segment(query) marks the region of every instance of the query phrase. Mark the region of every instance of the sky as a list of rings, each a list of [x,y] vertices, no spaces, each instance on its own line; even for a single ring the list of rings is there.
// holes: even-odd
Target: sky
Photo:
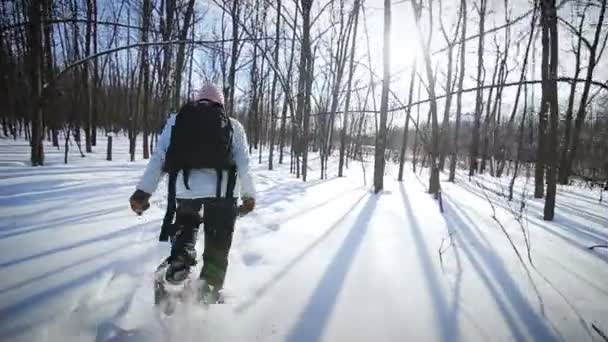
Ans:
[[[410,2],[406,1],[393,1],[392,11],[391,54],[391,67],[394,79],[391,84],[392,88],[405,97],[409,86],[409,73],[400,71],[410,67],[418,55],[420,73],[421,51],[417,39],[417,33]],[[375,41],[376,47],[371,50],[377,52],[373,59],[377,65],[379,71],[382,56],[383,8],[384,0],[367,0],[367,21],[370,35],[378,37]],[[560,51],[559,76],[572,76],[574,72],[574,59],[573,54],[567,51],[570,47],[571,36],[562,26],[559,27]],[[477,40],[467,42],[467,50],[465,87],[474,85],[477,65]],[[486,22],[486,29],[504,24],[504,0],[488,0],[488,11],[492,14]],[[511,55],[509,67],[518,67],[510,72],[508,79],[514,81],[519,78],[520,66],[523,62],[523,54],[527,40],[523,39],[519,53],[513,46],[509,51]],[[484,57],[488,78],[490,79],[495,58],[493,38],[493,34],[487,36],[485,43],[486,53]],[[445,5],[443,12],[446,27],[451,27],[451,23],[455,23],[459,0],[444,1]],[[516,18],[533,8],[528,0],[510,0],[511,17]],[[601,81],[608,81],[608,54],[605,53],[594,74],[594,79]],[[479,17],[473,11],[473,7],[468,5],[467,36],[478,32]],[[512,35],[513,40],[523,32],[529,32],[531,15],[513,26]],[[433,67],[439,67],[439,73],[445,72],[447,61],[446,53],[433,58]],[[433,31],[432,50],[445,46],[445,41],[439,31]],[[516,87],[505,90],[505,101],[504,110],[510,110],[510,105],[513,101]],[[540,39],[533,50],[536,55],[537,66],[534,79],[539,79],[540,55]],[[464,97],[465,110],[473,110],[474,93]],[[561,83],[560,90],[561,103],[565,104],[569,86]],[[559,11],[559,16],[570,19],[571,8],[569,4]],[[591,21],[596,20],[599,11],[595,8],[589,15]],[[503,35],[501,31],[497,35],[502,43]],[[589,31],[586,35],[591,40],[593,32]],[[538,86],[535,94],[540,94],[540,86]],[[438,95],[445,92],[442,89],[437,91]],[[433,27],[438,28],[439,23],[435,22]],[[423,13],[423,18],[429,14]],[[608,31],[608,24],[604,31]],[[586,55],[583,60],[586,64]]]
[[[391,88],[399,97],[401,102],[406,102],[409,84],[409,71],[416,59],[418,60],[418,71],[425,81],[426,76],[422,67],[422,50],[418,44],[417,31],[409,0],[393,0],[392,10],[391,47]],[[360,27],[357,42],[356,58],[365,64],[371,61],[372,68],[378,76],[382,75],[383,15],[384,0],[364,0],[364,14],[360,18]],[[523,37],[520,48],[511,47],[510,51],[509,67],[513,68],[508,77],[509,82],[518,79],[526,40],[522,33],[529,31],[530,16],[512,26],[512,39]],[[205,16],[196,29],[196,38],[209,39],[214,26],[218,26],[221,11],[209,0],[197,1],[198,13],[205,12]],[[570,47],[571,36],[561,24],[559,33],[560,37],[560,59],[559,76],[572,76],[574,60],[573,54],[567,51]],[[467,49],[465,87],[474,86],[477,64],[477,39],[467,42]],[[488,0],[489,17],[486,23],[486,29],[504,24],[504,0]],[[443,0],[444,4],[442,17],[449,35],[453,32],[458,12],[459,0]],[[486,52],[484,57],[488,82],[491,77],[495,57],[493,39],[495,35],[502,42],[502,31],[497,34],[486,35]],[[533,8],[530,0],[509,0],[511,17],[515,18]],[[434,68],[438,69],[438,81],[443,82],[447,61],[446,53],[433,55],[432,62]],[[471,4],[477,1],[469,1],[467,25],[467,36],[478,32],[478,18]],[[607,52],[600,62],[593,78],[600,81],[608,80],[608,56]],[[431,44],[432,52],[446,45],[438,29],[440,23],[434,22],[433,38]],[[249,80],[248,65],[243,65],[238,74],[238,83],[241,88],[246,88]],[[326,27],[330,19],[327,10],[314,25],[312,29],[314,35]],[[503,111],[510,111],[516,87],[505,89]],[[209,54],[200,48],[195,54],[197,66],[209,66]],[[370,75],[363,67],[359,67],[355,79],[362,85],[368,84]],[[463,97],[465,111],[473,111],[474,94],[470,93]],[[563,7],[559,12],[561,17],[571,20],[572,4]],[[539,78],[538,68],[540,64],[540,41],[534,50],[536,57],[536,66],[535,79]],[[312,13],[314,17],[327,2],[327,1],[315,0]],[[569,89],[567,85],[560,84],[560,95],[563,105]],[[319,69],[317,73],[315,89],[319,89],[324,71]],[[423,33],[428,34],[427,13],[426,9],[423,14]],[[241,61],[248,60],[250,45],[244,48]],[[333,51],[320,47],[319,55],[324,55],[326,59]],[[598,10],[593,8],[589,15],[591,21],[597,20]],[[193,83],[197,84],[203,82],[200,73],[195,73]],[[351,10],[353,0],[346,0],[346,10]],[[436,92],[443,95],[443,84],[438,84]],[[282,1],[289,8],[293,8],[293,1]],[[434,10],[437,14],[439,1],[435,0]],[[380,86],[376,90],[376,99],[380,98]],[[535,91],[538,97],[541,88],[537,86]],[[588,31],[586,36],[591,38],[592,31]],[[441,113],[443,105],[440,100],[439,107]],[[390,107],[395,107],[398,103],[391,103]],[[368,40],[370,54],[368,55]],[[296,54],[296,66],[298,58]]]

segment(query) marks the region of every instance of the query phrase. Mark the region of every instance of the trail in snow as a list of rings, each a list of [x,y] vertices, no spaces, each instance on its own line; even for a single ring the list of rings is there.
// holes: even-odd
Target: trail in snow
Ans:
[[[375,196],[364,186],[361,164],[353,163],[346,177],[304,183],[290,175],[286,164],[268,172],[263,164],[255,167],[258,189],[258,210],[237,222],[226,287],[229,304],[212,307],[209,311],[184,304],[172,318],[161,320],[153,308],[152,272],[168,251],[168,246],[157,242],[157,234],[164,211],[164,184],[160,186],[150,210],[142,217],[133,216],[126,202],[146,162],[129,163],[126,141],[119,138],[115,143],[113,163],[104,161],[104,155],[72,156],[71,165],[62,165],[62,152],[47,148],[48,166],[34,169],[27,166],[28,143],[0,140],[0,336],[6,340],[143,341],[385,341],[422,340],[451,341],[522,340],[601,340],[590,324],[608,331],[608,253],[586,247],[608,241],[608,205],[598,203],[599,193],[575,187],[559,187],[556,222],[542,221],[542,202],[528,197],[524,178],[517,182],[515,201],[509,204],[504,197],[509,180],[478,176],[472,183],[460,174],[456,185],[442,181],[445,213],[440,216],[437,204],[425,191],[425,176],[407,172],[403,184],[395,181],[389,167],[384,193]],[[504,234],[493,219],[488,197],[497,208],[497,216],[519,250],[525,255],[525,241],[515,217],[523,193],[526,200],[525,230],[529,231],[534,266],[523,260],[530,273],[525,271]],[[366,175],[371,178],[371,164]]]

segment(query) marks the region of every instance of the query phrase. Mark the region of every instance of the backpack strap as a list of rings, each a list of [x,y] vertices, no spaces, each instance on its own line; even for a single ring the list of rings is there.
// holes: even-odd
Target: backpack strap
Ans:
[[[187,190],[191,190],[189,186],[189,181],[190,169],[188,168],[184,168],[182,171],[183,182],[185,187]]]
[[[216,197],[219,198],[221,197],[222,184],[223,176],[223,169],[219,168],[216,168],[217,179],[216,188]]]
[[[168,199],[167,208],[161,229],[159,237],[159,241],[163,242],[168,241],[170,237],[172,237],[175,231],[173,221],[175,215],[176,209],[176,183],[178,171],[174,171],[169,173],[168,188]]]
[[[226,198],[234,198],[234,190],[236,185],[237,175],[237,169],[235,165],[234,165],[229,168],[228,173],[228,178],[226,194]]]

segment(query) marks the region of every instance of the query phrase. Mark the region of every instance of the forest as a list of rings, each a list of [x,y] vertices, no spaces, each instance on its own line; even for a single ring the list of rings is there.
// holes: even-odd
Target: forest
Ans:
[[[349,161],[373,158],[374,192],[382,192],[386,163],[398,163],[400,181],[405,166],[429,170],[428,191],[441,201],[441,179],[454,183],[457,170],[467,170],[469,176],[486,173],[493,177],[512,177],[509,199],[513,198],[513,186],[519,176],[533,177],[535,198],[545,198],[544,220],[553,220],[557,185],[569,185],[575,178],[608,188],[608,59],[605,52],[608,39],[607,0],[206,0],[3,0],[0,5],[0,135],[7,139],[27,139],[31,147],[31,166],[44,166],[44,147],[65,150],[65,163],[69,163],[68,150],[77,149],[82,157],[96,150],[112,159],[112,136],[127,135],[131,161],[150,158],[167,116],[189,100],[190,94],[203,83],[215,83],[223,88],[227,112],[246,126],[252,156],[271,170],[289,154],[292,172],[303,181],[345,176]],[[307,164],[320,162],[320,174],[309,175]],[[340,158],[338,170],[327,169],[330,157]],[[107,146],[99,146],[97,136],[108,135]],[[321,158],[309,158],[313,152]]]

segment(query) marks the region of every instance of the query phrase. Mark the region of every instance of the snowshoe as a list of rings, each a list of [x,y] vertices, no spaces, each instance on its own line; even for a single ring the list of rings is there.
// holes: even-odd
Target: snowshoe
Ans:
[[[206,306],[213,304],[224,304],[224,299],[219,289],[218,289],[213,286],[208,284],[205,280],[201,280],[198,289],[198,302]]]
[[[171,265],[168,258],[158,267],[155,273],[154,294],[154,302],[165,315],[172,315],[175,311],[176,306],[178,302],[183,302],[187,300],[191,291],[187,291],[191,286],[189,276],[189,267],[184,267],[178,263],[172,263]]]

